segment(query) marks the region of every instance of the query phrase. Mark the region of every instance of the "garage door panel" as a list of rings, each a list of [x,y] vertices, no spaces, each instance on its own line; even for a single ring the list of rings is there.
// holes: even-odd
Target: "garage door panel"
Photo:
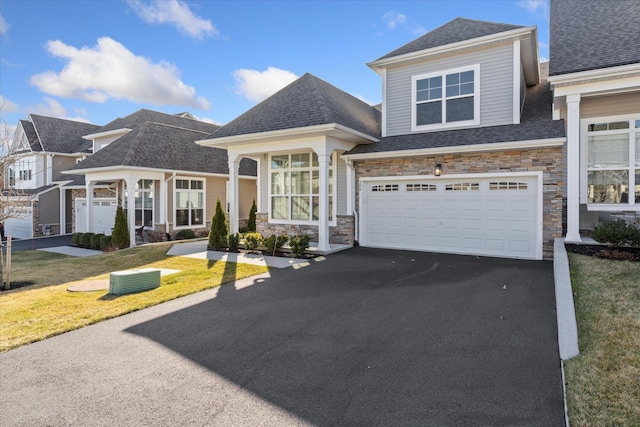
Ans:
[[[537,177],[511,177],[507,176],[498,178],[459,179],[455,180],[437,179],[402,181],[397,180],[365,186],[366,195],[364,220],[365,234],[364,245],[383,247],[524,258],[539,258],[538,245],[539,215]],[[380,187],[397,184],[398,191],[375,192],[371,190],[373,185]]]

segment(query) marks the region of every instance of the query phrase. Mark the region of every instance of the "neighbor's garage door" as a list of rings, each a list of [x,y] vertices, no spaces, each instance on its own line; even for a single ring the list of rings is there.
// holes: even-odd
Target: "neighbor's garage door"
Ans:
[[[19,208],[19,211],[14,218],[7,218],[4,223],[5,233],[6,236],[12,236],[12,238],[27,239],[33,238],[33,209],[30,207]]]
[[[95,198],[93,201],[93,228],[92,232],[110,235],[114,226],[117,204],[117,200],[114,198]],[[76,232],[88,232],[86,224],[87,210],[87,203],[85,198],[79,198],[75,200],[76,217],[75,215],[76,227]]]
[[[541,231],[538,179],[535,175],[530,177],[512,176],[486,178],[410,180],[368,181],[363,187],[363,231],[360,244],[366,246],[517,258],[541,259]]]

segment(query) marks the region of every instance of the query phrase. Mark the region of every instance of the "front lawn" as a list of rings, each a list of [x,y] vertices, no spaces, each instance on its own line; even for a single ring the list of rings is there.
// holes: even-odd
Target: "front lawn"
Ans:
[[[165,255],[171,244],[161,244],[128,249],[85,258],[78,258],[38,251],[15,252],[12,256],[11,281],[33,281],[33,286],[0,293],[0,351],[9,349],[46,338],[117,316],[220,285],[227,282],[266,272],[267,267],[219,262],[212,262],[207,260]],[[66,289],[73,284],[85,280],[108,279],[110,271],[147,267],[181,270],[177,273],[162,277],[160,287],[149,291],[119,296],[109,295],[107,290],[89,292],[70,292]]]
[[[607,260],[569,253],[569,258],[579,336],[580,355],[565,363],[569,419],[572,426],[637,426],[640,421],[640,262],[635,262]]]

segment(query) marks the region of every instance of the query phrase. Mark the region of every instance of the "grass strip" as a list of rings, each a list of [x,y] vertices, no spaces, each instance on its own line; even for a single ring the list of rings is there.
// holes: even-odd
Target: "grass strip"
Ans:
[[[607,260],[569,253],[569,259],[579,335],[580,355],[566,362],[565,367],[569,418],[572,426],[637,426],[640,421],[640,263],[635,262]]]
[[[268,271],[267,267],[219,262],[183,257],[165,256],[168,244],[140,247],[83,258],[78,258],[38,251],[17,252],[13,258],[12,267],[12,280],[33,281],[33,286],[0,293],[0,352],[40,340],[180,297]],[[148,267],[181,270],[177,273],[162,277],[160,287],[149,291],[119,296],[109,295],[107,290],[88,292],[68,292],[67,288],[72,284],[86,280],[109,279],[109,272],[127,269]]]

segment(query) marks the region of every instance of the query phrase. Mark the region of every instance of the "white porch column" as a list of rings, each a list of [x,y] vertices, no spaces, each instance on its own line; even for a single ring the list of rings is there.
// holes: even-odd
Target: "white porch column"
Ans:
[[[136,180],[132,178],[126,179],[127,203],[127,221],[129,230],[130,238],[130,247],[136,246],[135,221],[135,194]]]
[[[324,146],[319,149],[314,149],[318,157],[319,167],[319,206],[318,239],[318,244],[317,249],[321,252],[330,250],[329,237],[329,213],[328,209],[329,175],[329,161],[332,151],[329,147]]]
[[[238,180],[239,170],[239,166],[241,158],[237,154],[229,153],[228,156],[229,180],[229,201],[228,199],[229,207],[229,231],[231,234],[238,233],[239,229],[239,202],[238,204],[239,196],[239,184]]]
[[[579,164],[579,147],[580,115],[579,102],[580,104],[580,94],[568,95],[566,99],[567,109],[567,208],[567,233],[565,239],[568,242],[581,242],[579,230],[579,181],[580,177]]]
[[[164,178],[160,180],[159,195],[159,214],[155,222],[158,224],[166,224],[167,208],[167,182]],[[169,232],[165,229],[165,233]]]
[[[86,212],[86,226],[87,232],[93,232],[93,189],[94,185],[93,181],[87,181],[85,186],[87,207]]]
[[[59,211],[60,229],[60,235],[66,234],[66,190],[61,186],[57,189],[59,189],[59,201],[60,207]]]

